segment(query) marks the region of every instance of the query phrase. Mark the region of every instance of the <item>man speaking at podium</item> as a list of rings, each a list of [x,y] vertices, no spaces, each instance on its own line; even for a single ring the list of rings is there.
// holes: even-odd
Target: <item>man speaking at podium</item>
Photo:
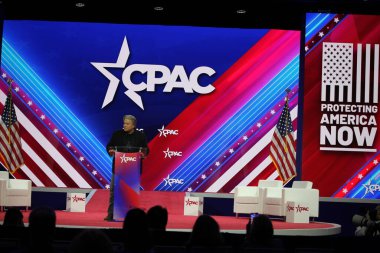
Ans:
[[[123,129],[115,131],[107,145],[107,150],[110,156],[114,156],[115,152],[140,152],[143,159],[149,153],[149,149],[147,144],[147,140],[145,135],[143,131],[138,131],[136,128],[137,121],[135,116],[131,115],[123,115]],[[108,213],[104,220],[113,221],[114,190],[114,181],[115,159],[113,158],[112,172],[112,176],[110,186],[110,196],[109,200]]]

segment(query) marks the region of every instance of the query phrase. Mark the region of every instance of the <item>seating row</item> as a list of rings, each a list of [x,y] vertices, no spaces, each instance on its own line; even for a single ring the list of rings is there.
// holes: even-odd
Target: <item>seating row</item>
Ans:
[[[259,180],[258,186],[239,186],[234,189],[234,205],[233,210],[237,218],[240,213],[246,214],[255,213],[277,216],[285,217],[288,209],[293,207],[289,206],[289,204],[300,203],[306,204],[309,217],[319,217],[319,190],[312,188],[312,182],[308,181],[293,181],[292,187],[283,187],[283,184],[281,180]]]

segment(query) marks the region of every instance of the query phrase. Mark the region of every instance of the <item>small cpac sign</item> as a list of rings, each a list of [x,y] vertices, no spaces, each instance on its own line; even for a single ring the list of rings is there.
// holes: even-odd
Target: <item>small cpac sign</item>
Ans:
[[[297,223],[309,223],[310,213],[310,208],[308,203],[295,201],[288,201],[286,205],[286,222]]]
[[[199,197],[185,196],[184,201],[184,215],[198,216],[202,214],[203,214],[203,206],[204,204],[203,197]]]
[[[85,212],[86,200],[86,195],[83,193],[67,193],[66,204],[66,211],[73,212]]]

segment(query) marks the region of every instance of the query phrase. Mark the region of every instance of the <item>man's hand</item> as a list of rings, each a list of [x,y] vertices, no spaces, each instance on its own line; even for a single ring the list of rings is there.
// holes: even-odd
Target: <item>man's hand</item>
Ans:
[[[109,155],[112,156],[114,155],[116,150],[112,148],[108,150]]]

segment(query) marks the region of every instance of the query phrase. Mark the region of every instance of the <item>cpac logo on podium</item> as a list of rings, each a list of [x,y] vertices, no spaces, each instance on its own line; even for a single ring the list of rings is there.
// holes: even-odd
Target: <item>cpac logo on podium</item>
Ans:
[[[207,94],[212,92],[216,88],[210,84],[202,87],[198,82],[198,78],[202,75],[212,76],[215,74],[215,70],[206,66],[201,66],[194,69],[188,76],[183,65],[175,65],[172,71],[164,65],[142,64],[134,64],[126,66],[127,61],[130,55],[130,51],[126,37],[125,37],[117,60],[115,63],[91,62],[91,64],[101,72],[104,76],[108,78],[110,82],[103,103],[102,108],[108,105],[114,98],[120,80],[105,68],[124,68],[122,76],[123,83],[127,90],[123,93],[126,95],[143,110],[144,110],[143,102],[138,92],[145,90],[148,92],[155,92],[156,85],[164,84],[165,86],[162,92],[169,93],[175,88],[183,89],[185,93],[192,93]],[[146,76],[146,82],[133,83],[131,76],[136,73],[141,74]]]
[[[123,156],[120,156],[121,162],[122,163],[135,162],[137,161],[136,157],[129,157],[125,155],[127,154],[123,154]]]

